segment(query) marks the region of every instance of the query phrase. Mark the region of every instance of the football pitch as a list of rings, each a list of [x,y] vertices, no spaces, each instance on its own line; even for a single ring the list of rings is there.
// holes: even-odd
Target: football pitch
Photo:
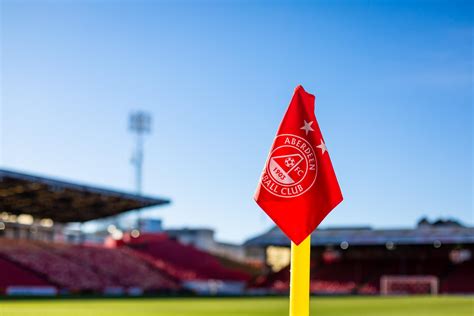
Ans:
[[[142,299],[63,299],[41,300],[0,300],[0,316],[35,316],[39,315],[56,316],[181,316],[210,316],[214,315],[231,316],[284,316],[288,315],[288,300],[283,298],[155,298],[146,298]],[[311,305],[311,316],[318,316],[450,316],[474,316],[474,302],[472,297],[440,297],[394,297],[390,298],[368,297],[354,297],[324,298],[320,297],[312,298]]]

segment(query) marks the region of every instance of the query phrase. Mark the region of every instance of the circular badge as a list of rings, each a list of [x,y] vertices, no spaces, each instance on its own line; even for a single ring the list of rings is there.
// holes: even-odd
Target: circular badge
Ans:
[[[311,188],[316,179],[317,173],[317,161],[314,150],[310,143],[302,137],[290,134],[281,134],[276,137],[273,149],[267,161],[267,164],[261,178],[261,183],[264,188],[271,193],[279,197],[288,198],[296,197],[304,193]]]

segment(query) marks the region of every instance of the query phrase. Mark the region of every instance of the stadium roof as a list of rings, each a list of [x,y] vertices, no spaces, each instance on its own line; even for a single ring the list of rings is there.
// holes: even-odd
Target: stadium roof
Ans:
[[[437,227],[435,226],[428,227],[418,227],[414,229],[372,229],[368,227],[360,228],[319,229],[313,232],[311,242],[312,246],[320,246],[339,245],[343,242],[347,242],[349,245],[370,246],[385,245],[389,242],[402,245],[419,245],[432,244],[439,241],[443,244],[474,244],[474,227],[450,226]],[[265,233],[247,241],[244,245],[251,246],[258,246],[262,247],[271,246],[290,246],[289,239],[283,234],[279,228],[275,227]]]
[[[71,222],[82,222],[115,215],[131,210],[170,203],[168,199],[147,197],[139,195],[104,189],[41,177],[0,169],[0,212],[6,212],[17,215],[22,214],[29,214],[36,218],[49,218],[56,222],[66,223]]]

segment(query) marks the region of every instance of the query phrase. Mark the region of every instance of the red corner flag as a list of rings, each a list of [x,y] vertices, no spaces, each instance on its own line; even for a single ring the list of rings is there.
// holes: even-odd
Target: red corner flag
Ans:
[[[296,89],[276,136],[255,194],[255,199],[258,204],[274,221],[293,242],[298,245],[317,227],[330,211],[338,205],[343,199],[324,140],[318,125],[314,112],[315,96],[307,93],[300,84]]]

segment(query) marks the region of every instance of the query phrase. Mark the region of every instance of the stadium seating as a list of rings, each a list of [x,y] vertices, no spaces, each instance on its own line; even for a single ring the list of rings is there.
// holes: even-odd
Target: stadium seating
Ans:
[[[473,259],[457,265],[450,262],[447,250],[436,255],[419,253],[414,256],[406,258],[388,257],[375,253],[364,256],[353,257],[347,256],[335,261],[326,262],[319,256],[313,258],[311,266],[311,292],[322,294],[379,294],[381,277],[385,275],[433,275],[438,277],[440,281],[440,293],[474,293],[474,263]],[[254,288],[265,288],[278,293],[289,291],[289,266],[280,271],[257,278],[250,286]],[[428,262],[426,258],[431,258]]]
[[[201,285],[208,281],[249,283],[251,289],[263,289],[275,293],[289,292],[289,266],[278,272],[259,276],[250,283],[250,274],[240,269],[230,268],[222,263],[219,258],[190,246],[181,244],[163,234],[143,234],[137,239],[127,235],[113,247],[91,246],[0,238],[0,293],[10,286],[53,286],[62,292],[85,293],[103,293],[110,289],[119,289],[124,292],[130,289],[138,289],[151,292],[178,291],[182,289],[183,284]],[[383,275],[433,275],[439,277],[441,293],[474,293],[474,260],[470,259],[455,263],[449,258],[450,249],[435,251],[429,247],[426,253],[411,249],[405,249],[398,253],[388,253],[381,250],[371,250],[367,252],[356,250],[346,252],[336,260],[325,261],[321,252],[315,251],[312,259],[310,288],[312,293],[325,294],[362,294],[369,295],[379,293],[380,280]]]
[[[311,293],[324,294],[349,294],[353,293],[366,294],[374,294],[378,291],[372,285],[359,285],[346,275],[342,275],[341,279],[338,274],[331,274],[331,270],[321,268],[317,273],[317,269],[312,269],[311,276],[310,287]],[[266,278],[260,278],[253,286],[260,288],[266,288],[271,290],[271,292],[278,293],[284,293],[289,291],[289,281],[290,271],[288,267],[278,272],[270,275]]]
[[[0,288],[12,285],[52,285],[63,291],[82,293],[86,292],[97,293],[107,291],[107,289],[121,289],[125,291],[132,288],[139,288],[144,291],[180,291],[182,281],[213,280],[246,282],[250,277],[248,273],[234,269],[226,268],[218,258],[190,246],[185,246],[174,240],[170,239],[165,235],[146,236],[136,239],[132,242],[122,243],[123,247],[111,247],[76,245],[57,243],[0,238],[0,260],[1,276],[11,270],[13,277],[1,279]]]
[[[0,293],[4,293],[5,289],[10,286],[47,286],[52,285],[41,277],[33,272],[27,269],[23,268],[15,263],[4,258],[0,257]]]
[[[177,284],[161,273],[160,273],[153,267],[142,260],[132,251],[128,249],[112,249],[95,246],[72,246],[64,244],[50,244],[51,251],[71,261],[78,263],[82,266],[87,266],[97,273],[101,280],[102,286],[115,287],[140,287],[144,289],[177,289]]]
[[[124,245],[142,254],[142,259],[151,261],[157,267],[181,281],[190,280],[215,280],[238,281],[249,281],[250,275],[246,272],[228,268],[222,265],[218,258],[210,254],[197,249],[192,246],[182,244],[170,238],[164,234],[143,234],[136,238],[132,238],[129,236],[124,237]]]
[[[73,290],[99,290],[102,284],[98,275],[87,266],[83,267],[75,262],[67,260],[48,250],[50,246],[36,242],[29,242],[21,240],[7,240],[3,239],[0,243],[0,253],[12,261],[24,266],[42,276],[55,285]]]
[[[28,275],[22,274],[30,277],[29,283],[39,282],[38,280],[54,285],[61,289],[66,289],[73,292],[82,292],[86,291],[101,292],[108,288],[114,287],[127,289],[136,287],[146,291],[163,291],[178,290],[178,285],[171,278],[157,268],[142,260],[130,250],[124,249],[109,249],[101,247],[87,246],[78,246],[66,244],[50,243],[34,241],[14,240],[0,238],[0,256],[26,270],[31,271]],[[18,283],[14,280],[10,280],[10,285]]]
[[[441,279],[441,293],[474,293],[474,285],[471,280],[474,280],[474,261],[472,260],[451,267],[452,271],[445,277]]]

